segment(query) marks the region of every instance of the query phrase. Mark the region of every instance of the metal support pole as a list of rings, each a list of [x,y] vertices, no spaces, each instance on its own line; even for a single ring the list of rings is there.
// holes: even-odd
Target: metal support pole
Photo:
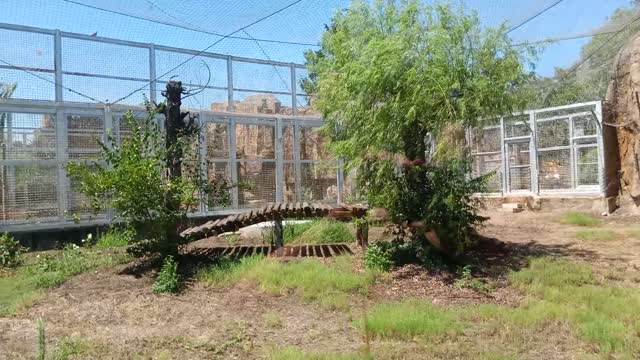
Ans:
[[[505,136],[504,117],[500,117],[500,136],[502,160],[502,190],[503,194],[508,193],[508,173],[507,166],[508,162],[507,160],[508,152],[506,147]]]
[[[536,114],[534,110],[529,113],[529,121],[531,125],[531,130],[530,155],[530,181],[531,191],[539,195],[538,175],[539,173],[538,166],[537,137]]]
[[[11,207],[16,207],[15,198],[15,165],[10,162],[7,166],[7,177],[6,179],[8,195],[8,201]],[[13,136],[13,124],[12,113],[6,113],[6,128],[7,140],[5,144],[6,148],[6,159],[11,161],[13,158],[13,145],[14,141]]]
[[[291,70],[291,83],[292,105],[292,113],[294,116],[298,114],[297,109],[297,92],[296,73],[296,69],[295,64],[292,63],[290,66]]]
[[[63,92],[62,86],[63,82],[62,67],[62,47],[61,32],[56,29],[54,37],[54,60],[55,82],[55,102],[63,102]]]
[[[150,43],[149,48],[149,66],[150,88],[150,96],[149,98],[151,102],[156,103],[157,101],[156,67],[155,45]]]
[[[238,164],[236,158],[236,121],[233,117],[229,121],[228,129],[229,133],[229,157],[230,171],[231,179],[233,184],[238,184]],[[233,208],[239,208],[239,204],[238,187],[235,185],[231,191]]]
[[[338,204],[343,203],[344,201],[343,197],[344,183],[344,163],[343,159],[339,159],[337,163],[337,196],[337,200]]]
[[[112,113],[109,105],[104,105],[104,135],[102,140],[106,147],[110,149],[112,148],[112,143],[108,139],[109,136],[115,136],[114,129],[113,113]],[[108,208],[106,216],[108,222],[112,222],[115,216],[115,212],[113,208]]]
[[[200,129],[200,133],[198,137],[199,145],[199,160],[200,174],[206,177],[207,184],[209,180],[208,177],[207,154],[207,145],[208,141],[207,139],[208,135],[207,130],[207,123],[204,118],[204,112],[200,110],[198,118],[198,124]],[[204,214],[208,211],[208,198],[207,194],[201,194],[200,199],[200,212]]]
[[[57,165],[58,185],[58,198],[59,216],[64,220],[66,212],[68,209],[68,196],[69,180],[67,176],[65,168],[68,158],[68,137],[67,120],[64,111],[59,107],[55,115],[56,119],[56,155],[58,166]]]
[[[605,173],[606,165],[604,155],[604,144],[603,123],[602,106],[602,102],[596,102],[595,109],[596,119],[594,119],[597,123],[596,130],[597,138],[598,166],[598,178],[600,185],[600,191],[603,196],[607,196],[606,191],[607,185],[607,181]]]
[[[293,130],[294,130],[293,136],[294,140],[294,161],[295,181],[295,185],[296,201],[303,201],[301,178],[302,178],[300,148],[300,126],[298,122],[295,122]]]
[[[276,202],[279,202],[283,201],[284,195],[284,188],[285,184],[284,173],[284,165],[283,142],[283,133],[282,118],[276,118],[276,159]]]
[[[577,173],[577,169],[576,158],[575,154],[576,150],[574,140],[574,125],[573,118],[571,115],[569,118],[569,126],[570,152],[570,162],[571,172],[570,170],[571,189],[576,189],[577,185],[576,177]]]
[[[227,110],[233,112],[235,109],[234,99],[233,80],[233,61],[231,56],[227,56],[227,85],[228,99],[228,103]]]

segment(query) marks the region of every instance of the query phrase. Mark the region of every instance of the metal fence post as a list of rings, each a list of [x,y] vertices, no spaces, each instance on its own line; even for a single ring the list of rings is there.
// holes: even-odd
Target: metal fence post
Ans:
[[[576,167],[577,169],[575,153],[576,152],[575,148],[574,139],[574,125],[573,116],[569,116],[569,125],[570,155],[569,159],[570,163],[570,181],[571,181],[570,185],[572,190],[577,189],[577,182],[576,178],[577,172]]]
[[[62,86],[63,82],[62,67],[62,47],[61,32],[56,29],[54,37],[54,60],[55,82],[55,102],[63,102],[63,95]]]
[[[156,103],[157,101],[156,67],[155,45],[153,43],[149,45],[149,66],[150,88],[150,96],[149,98],[151,102]]]
[[[343,159],[339,159],[337,162],[337,201],[339,204],[344,202],[343,196],[344,182],[344,171],[343,167],[344,163]]]
[[[108,103],[104,107],[104,135],[102,140],[106,147],[110,149],[112,148],[112,143],[108,139],[109,136],[114,136],[114,127],[113,114]],[[107,210],[107,214],[106,214],[108,222],[112,222],[114,218],[114,213],[115,215],[114,209],[110,207]]]
[[[227,110],[230,111],[234,111],[235,109],[234,99],[233,80],[233,61],[231,56],[228,56],[226,62],[227,60],[227,94],[228,100],[227,98],[228,103]]]
[[[603,196],[607,196],[606,191],[608,186],[607,181],[605,174],[605,170],[604,145],[604,135],[602,107],[602,102],[598,101],[595,106],[595,113],[596,117],[595,121],[597,122],[598,126],[596,126],[597,135],[597,141],[598,163],[599,161],[598,170],[598,177],[600,184],[600,190]]]
[[[530,111],[529,116],[529,121],[531,125],[530,159],[530,181],[531,191],[539,195],[538,174],[538,164],[537,141],[537,135],[536,112],[534,111]]]
[[[229,153],[230,171],[231,179],[233,184],[238,184],[238,169],[236,157],[236,120],[230,117],[228,126],[229,132]],[[238,186],[234,186],[232,190],[232,200],[233,208],[238,209],[239,205]]]
[[[65,168],[68,160],[67,131],[67,119],[65,118],[65,114],[62,108],[58,108],[56,112],[56,153],[58,172],[58,198],[59,216],[64,220],[65,215],[68,208],[68,196],[67,192],[68,186],[68,180]]]
[[[276,134],[276,197],[276,201],[279,202],[283,201],[284,195],[284,181],[285,183],[284,174],[283,133],[282,118],[278,117],[276,120],[276,128],[275,126]]]
[[[293,62],[290,66],[291,70],[291,84],[292,106],[292,113],[294,116],[297,115],[297,91],[296,74],[296,70],[295,65]]]
[[[205,121],[203,111],[200,111],[198,117],[198,122],[200,129],[200,133],[198,137],[199,145],[199,169],[200,175],[205,177],[207,184],[209,180],[208,176],[207,151],[208,136],[207,129],[207,121]],[[207,194],[201,194],[200,199],[200,212],[203,214],[207,212],[208,196]]]
[[[501,158],[502,164],[501,168],[502,172],[502,190],[503,194],[508,192],[507,178],[508,176],[506,167],[507,163],[507,158],[506,160],[507,155],[505,137],[504,117],[500,117],[500,121],[501,153]]]
[[[301,178],[302,178],[300,148],[300,126],[298,122],[294,122],[294,133],[293,131],[294,145],[294,160],[295,182],[295,189],[296,197],[297,201],[303,201]]]

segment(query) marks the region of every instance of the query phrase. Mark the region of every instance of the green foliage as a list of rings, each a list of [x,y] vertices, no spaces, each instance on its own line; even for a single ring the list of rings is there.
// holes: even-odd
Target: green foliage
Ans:
[[[113,135],[109,134],[107,142],[101,145],[102,159],[92,163],[72,162],[67,165],[66,170],[74,185],[89,198],[92,207],[97,211],[109,208],[115,209],[120,217],[136,230],[137,236],[133,241],[132,253],[139,256],[157,252],[168,254],[175,253],[181,239],[177,234],[177,226],[186,219],[186,214],[199,204],[198,193],[207,194],[210,201],[224,205],[229,201],[229,185],[226,180],[216,183],[209,183],[199,169],[199,152],[193,144],[197,144],[198,131],[190,131],[179,134],[176,141],[167,147],[165,133],[159,130],[155,122],[156,108],[147,103],[147,114],[143,119],[135,118],[131,111],[127,112],[122,119],[124,126],[131,130],[130,135],[122,138],[120,145]],[[173,153],[182,153],[183,171],[182,177],[169,179],[166,175],[167,164]]]
[[[268,311],[264,316],[265,325],[270,328],[281,328],[283,327],[283,323],[281,315],[279,313],[272,311]]]
[[[587,229],[583,230],[576,231],[576,238],[583,241],[611,241],[616,239],[617,235],[614,231],[607,229]]]
[[[457,319],[455,314],[447,310],[438,308],[427,302],[416,300],[408,300],[398,303],[383,303],[375,306],[371,309],[366,318],[368,329],[371,333],[379,337],[390,338],[411,339],[417,336],[438,336],[454,334],[461,332],[462,328],[461,322]]]
[[[42,319],[38,318],[37,322],[38,346],[38,352],[37,359],[40,360],[45,360],[46,356],[46,341],[44,323]]]
[[[7,233],[0,234],[0,268],[12,268],[18,266],[21,262],[20,254],[26,251],[20,246],[19,242]]]
[[[113,248],[124,247],[133,242],[135,238],[135,230],[127,228],[122,229],[114,227],[108,230],[104,233],[100,235],[95,245],[95,248],[100,249],[108,249]]]
[[[601,221],[593,216],[593,215],[581,212],[569,212],[562,215],[559,221],[565,224],[572,225],[587,227],[595,227],[600,225]]]
[[[352,259],[348,257],[337,257],[332,264],[326,265],[315,259],[309,259],[288,263],[283,263],[273,259],[258,257],[248,257],[237,262],[223,261],[219,264],[200,271],[197,276],[200,281],[216,286],[225,286],[243,280],[253,281],[259,284],[262,290],[276,294],[285,294],[292,291],[298,292],[304,300],[319,303],[330,308],[346,308],[348,304],[348,298],[351,294],[364,292],[374,280],[374,275],[367,273],[355,273],[352,268]]]
[[[447,4],[426,6],[415,0],[406,2],[373,2],[355,1],[349,9],[338,12],[322,39],[321,50],[305,54],[310,75],[302,85],[315,94],[314,105],[322,112],[326,122],[324,130],[336,155],[346,160],[347,168],[356,170],[358,187],[370,205],[388,209],[394,222],[420,223],[440,234],[444,250],[450,253],[460,253],[470,244],[469,229],[481,220],[476,214],[478,204],[471,200],[471,194],[483,191],[486,179],[468,179],[469,168],[464,150],[454,150],[462,147],[464,136],[463,126],[475,126],[482,119],[503,115],[523,108],[526,103],[524,93],[530,75],[523,64],[533,57],[533,49],[525,47],[512,47],[504,25],[496,29],[482,28],[476,14],[468,14]],[[439,145],[434,149],[429,139],[436,138]],[[427,154],[435,152],[437,156],[431,160]]]
[[[163,265],[154,283],[153,288],[154,293],[176,293],[179,289],[179,276],[177,270],[177,263],[172,256],[167,256],[164,261]]]
[[[392,256],[389,248],[384,246],[379,243],[371,243],[367,248],[366,252],[364,256],[365,264],[368,269],[382,271],[386,271],[390,270],[393,265]]]
[[[490,286],[485,282],[479,279],[473,278],[473,267],[470,265],[465,265],[460,272],[460,278],[455,281],[455,286],[459,288],[467,288],[482,293],[488,293],[492,290]]]

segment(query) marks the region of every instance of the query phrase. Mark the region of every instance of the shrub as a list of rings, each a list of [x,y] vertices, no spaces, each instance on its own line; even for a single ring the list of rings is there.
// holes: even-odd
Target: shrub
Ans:
[[[582,226],[587,227],[593,227],[598,226],[602,223],[600,220],[589,214],[580,212],[568,212],[560,217],[560,222],[570,225]]]
[[[167,256],[159,273],[154,283],[153,288],[154,293],[174,293],[178,291],[179,287],[179,276],[177,272],[177,263],[172,256]]]
[[[460,271],[460,278],[455,281],[455,286],[459,288],[467,288],[482,293],[488,293],[491,291],[491,287],[486,283],[481,280],[477,279],[473,277],[473,267],[470,265],[465,265]]]
[[[20,256],[24,251],[17,240],[7,233],[0,234],[0,267],[14,267],[18,266],[21,262]]]
[[[365,256],[365,264],[368,269],[383,271],[389,271],[393,265],[393,261],[391,259],[391,253],[389,248],[385,246],[380,243],[374,243],[369,245],[366,251]]]
[[[177,234],[179,226],[185,222],[187,213],[200,203],[198,194],[206,194],[212,206],[226,204],[230,199],[228,190],[230,187],[225,179],[210,183],[195,164],[200,164],[199,153],[192,144],[197,143],[199,129],[194,126],[188,126],[167,146],[168,140],[165,132],[158,129],[155,119],[160,110],[147,102],[147,114],[143,119],[135,118],[131,110],[123,116],[123,123],[131,130],[131,134],[118,143],[110,133],[105,144],[101,144],[101,159],[92,163],[82,162],[70,162],[66,167],[66,171],[79,191],[88,197],[91,207],[98,211],[112,207],[127,224],[135,229],[137,237],[130,239],[132,243],[131,253],[137,256],[149,255],[159,253],[164,255],[177,253],[178,246],[185,240]],[[181,177],[167,177],[167,163],[178,153],[183,164]]]

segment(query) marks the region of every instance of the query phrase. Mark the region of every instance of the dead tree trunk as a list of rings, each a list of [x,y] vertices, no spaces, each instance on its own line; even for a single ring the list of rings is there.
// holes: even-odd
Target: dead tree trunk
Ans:
[[[167,154],[166,163],[167,181],[174,181],[182,177],[183,144],[180,143],[181,137],[189,132],[194,126],[194,119],[190,117],[188,112],[181,112],[181,103],[182,95],[186,93],[181,82],[173,80],[166,84],[166,89],[162,94],[166,99],[166,105],[164,108],[165,122],[164,126],[165,130],[165,143]],[[175,223],[167,224],[166,235],[168,248],[166,249],[169,253],[177,251],[177,247],[179,238],[178,229],[178,221]],[[165,205],[168,212],[179,213],[181,204],[178,196],[171,196],[174,194],[168,194],[165,200]]]

